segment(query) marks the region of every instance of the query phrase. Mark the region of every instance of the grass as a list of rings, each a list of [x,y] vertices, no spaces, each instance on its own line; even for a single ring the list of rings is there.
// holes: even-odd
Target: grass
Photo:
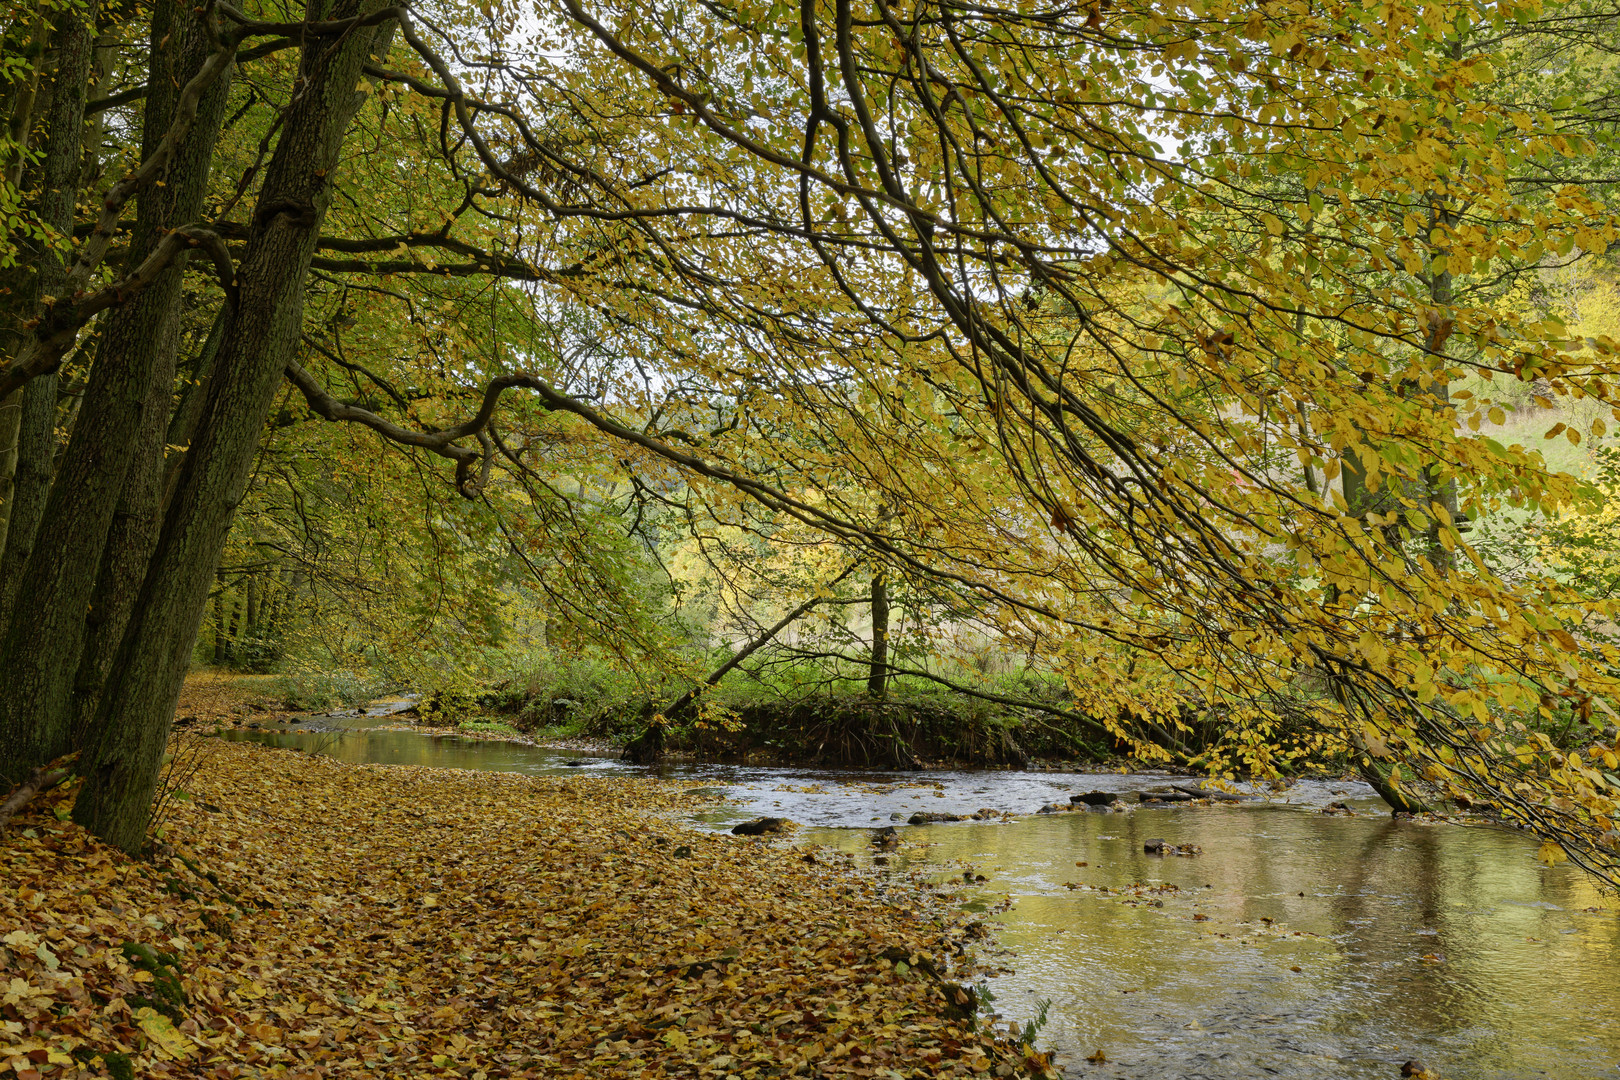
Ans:
[[[517,728],[503,722],[495,721],[464,720],[457,725],[458,730],[469,733],[508,736],[516,738],[524,735]]]
[[[295,711],[319,711],[336,707],[354,707],[374,700],[387,692],[389,685],[380,678],[343,671],[326,673],[293,672],[269,677],[288,709]]]

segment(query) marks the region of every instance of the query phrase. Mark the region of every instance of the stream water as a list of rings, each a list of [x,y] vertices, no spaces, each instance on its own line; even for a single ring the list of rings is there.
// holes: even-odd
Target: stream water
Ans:
[[[1166,782],[1164,776],[991,772],[883,774],[698,764],[665,766],[660,774],[721,788],[729,801],[695,820],[712,829],[766,813],[806,825],[795,840],[839,848],[879,876],[945,881],[969,869],[987,879],[959,898],[975,911],[1013,902],[994,917],[1010,973],[987,979],[995,1010],[1010,1021],[1027,1022],[1049,1001],[1040,1045],[1055,1048],[1065,1075],[1129,1080],[1233,1080],[1266,1075],[1307,1080],[1396,1079],[1402,1063],[1415,1057],[1449,1080],[1620,1077],[1620,907],[1577,871],[1539,866],[1527,836],[1499,829],[1392,821],[1364,784],[1302,782],[1255,803],[1037,815],[1040,806],[1096,789],[1131,792]],[[294,728],[227,736],[327,753],[338,760],[548,774],[642,772],[605,756],[368,727],[322,733]],[[994,820],[908,827],[902,821],[918,810],[967,814],[985,807],[999,812]],[[874,852],[869,828],[900,823],[903,843],[893,854]],[[1144,854],[1145,839],[1203,848],[1191,859]],[[1348,804],[1355,816],[1321,814],[1335,800]]]

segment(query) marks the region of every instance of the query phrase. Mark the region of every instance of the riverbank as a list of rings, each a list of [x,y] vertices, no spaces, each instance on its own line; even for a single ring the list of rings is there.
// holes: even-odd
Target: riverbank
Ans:
[[[927,972],[951,950],[949,929],[879,901],[864,878],[788,847],[694,831],[671,818],[705,798],[650,779],[546,778],[422,768],[348,765],[310,755],[197,738],[181,754],[185,796],[167,800],[158,855],[143,863],[101,846],[65,819],[73,790],[56,790],[32,804],[0,842],[7,889],[0,897],[0,985],[5,991],[0,1056],[25,1080],[46,1076],[347,1077],[393,1076],[536,1077],[1043,1075],[1046,1061],[961,1019],[948,984]]]
[[[273,676],[210,671],[193,671],[187,675],[176,707],[174,725],[177,730],[245,727],[253,723],[261,724],[282,722],[299,713],[287,705],[280,680]]]
[[[852,768],[925,773],[953,769],[1009,769],[1026,772],[1118,774],[1125,772],[1195,776],[1186,766],[1162,762],[1145,763],[1128,755],[1093,753],[1062,754],[1051,740],[1038,741],[987,719],[983,712],[963,713],[940,707],[939,702],[874,701],[863,696],[814,695],[797,702],[743,709],[741,728],[684,728],[670,732],[659,760],[667,764],[716,763],[764,767]],[[185,732],[279,730],[296,724],[301,731],[344,730],[362,721],[353,706],[322,714],[291,709],[281,678],[202,670],[187,675],[176,711],[175,728]],[[583,728],[576,723],[521,728],[511,709],[496,713],[407,707],[404,697],[366,703],[365,727],[602,755],[620,755],[624,741],[640,729],[636,725]],[[1340,775],[1338,767],[1302,766],[1297,774],[1325,778]]]

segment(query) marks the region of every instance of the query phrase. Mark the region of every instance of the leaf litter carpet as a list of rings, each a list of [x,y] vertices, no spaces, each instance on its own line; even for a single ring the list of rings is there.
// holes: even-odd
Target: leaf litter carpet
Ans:
[[[698,797],[657,781],[540,778],[407,767],[354,766],[288,751],[208,740],[184,801],[170,801],[162,843],[151,861],[131,860],[69,823],[70,784],[35,801],[0,841],[0,1080],[52,1077],[468,1077],[1050,1076],[1046,1058],[951,1012],[953,988],[931,972],[960,930],[882,902],[852,871],[771,843],[695,832],[667,815],[699,804]]]

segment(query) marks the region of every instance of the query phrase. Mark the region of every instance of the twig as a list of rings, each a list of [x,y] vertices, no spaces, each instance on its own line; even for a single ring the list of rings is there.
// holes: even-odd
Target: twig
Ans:
[[[53,768],[42,766],[35,768],[28,778],[18,785],[0,805],[0,829],[4,829],[5,823],[33,798],[73,776],[74,766],[70,763]]]

